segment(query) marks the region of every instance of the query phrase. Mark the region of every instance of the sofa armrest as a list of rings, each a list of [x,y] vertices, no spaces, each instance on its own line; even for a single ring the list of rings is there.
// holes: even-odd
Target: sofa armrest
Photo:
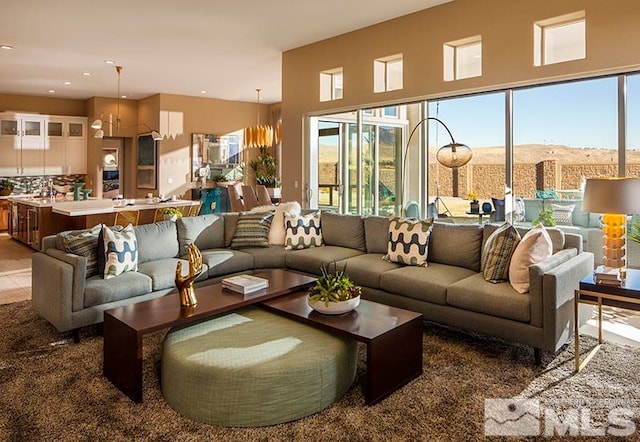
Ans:
[[[588,252],[584,252],[545,272],[543,276],[542,289],[543,317],[543,349],[555,351],[565,344],[574,329],[574,301],[575,291],[579,286],[579,282],[593,270],[594,255]],[[590,310],[590,306],[584,306],[583,310]]]
[[[86,276],[87,258],[85,257],[69,253],[56,249],[46,249],[46,254],[51,257],[64,262],[72,266],[73,271],[72,276],[72,291],[70,295],[72,302],[71,307],[72,311],[81,311],[84,307],[84,296]]]
[[[61,332],[67,331],[72,329],[71,321],[73,280],[74,267],[68,263],[41,252],[35,252],[32,257],[32,303],[35,310],[55,327]]]

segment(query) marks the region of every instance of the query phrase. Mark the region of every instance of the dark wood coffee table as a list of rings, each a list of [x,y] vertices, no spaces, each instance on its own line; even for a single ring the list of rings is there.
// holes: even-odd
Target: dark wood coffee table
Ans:
[[[423,329],[422,314],[369,301],[362,300],[356,310],[340,315],[325,315],[314,311],[307,305],[307,291],[297,291],[296,293],[262,302],[261,306],[266,309],[323,330],[363,342],[367,347],[367,368],[365,398],[368,405],[375,404],[407,383],[422,374],[422,347]]]
[[[133,400],[142,403],[142,371],[143,339],[144,335],[160,329],[192,323],[232,311],[236,309],[307,288],[315,282],[316,278],[281,269],[256,272],[255,275],[269,279],[269,288],[245,295],[223,289],[220,283],[196,287],[197,306],[187,308],[181,307],[178,294],[170,294],[163,297],[105,311],[104,316],[103,373],[111,382]]]

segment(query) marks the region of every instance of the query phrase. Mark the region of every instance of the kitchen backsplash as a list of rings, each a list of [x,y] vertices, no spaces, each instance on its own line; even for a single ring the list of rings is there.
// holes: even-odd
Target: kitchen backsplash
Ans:
[[[60,186],[69,185],[78,182],[85,182],[86,175],[82,174],[77,175],[69,175],[47,176],[35,176],[13,177],[0,177],[0,180],[6,179],[14,183],[15,186],[13,190],[13,194],[32,193],[39,192],[42,187],[47,185],[49,178],[53,178],[53,184]]]

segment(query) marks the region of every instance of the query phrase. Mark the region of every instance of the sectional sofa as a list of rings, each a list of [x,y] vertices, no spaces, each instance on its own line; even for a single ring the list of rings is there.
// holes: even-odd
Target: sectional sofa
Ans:
[[[389,219],[375,216],[364,217],[323,213],[321,219],[324,246],[300,250],[285,250],[282,245],[235,250],[230,248],[239,213],[205,215],[135,227],[139,256],[138,272],[128,272],[107,280],[97,276],[86,278],[86,257],[64,252],[59,235],[43,238],[42,251],[33,255],[33,304],[38,313],[62,332],[101,322],[105,310],[162,296],[174,290],[174,274],[176,265],[189,243],[195,243],[202,252],[204,268],[198,283],[216,281],[228,275],[268,268],[283,268],[318,275],[321,267],[337,263],[363,288],[363,298],[423,313],[426,320],[479,332],[532,346],[536,349],[554,351],[564,344],[571,333],[573,320],[573,293],[581,278],[593,270],[593,254],[583,251],[581,236],[549,228],[554,253],[549,259],[530,267],[530,292],[523,294],[516,292],[508,282],[493,284],[484,280],[480,269],[481,251],[484,243],[496,226],[489,224],[457,225],[437,222],[433,224],[428,253],[428,267],[403,266],[381,259],[387,250]]]

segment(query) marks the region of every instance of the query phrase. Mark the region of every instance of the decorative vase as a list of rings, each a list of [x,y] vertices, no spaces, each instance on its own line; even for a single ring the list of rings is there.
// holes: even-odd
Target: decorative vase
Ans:
[[[357,308],[360,303],[360,296],[358,296],[345,301],[333,302],[324,303],[326,302],[321,300],[317,301],[311,301],[308,297],[308,305],[314,310],[320,313],[330,315],[337,315],[349,312]]]
[[[278,187],[274,188],[267,187],[267,191],[270,197],[273,198],[280,198],[281,196],[281,188]]]
[[[479,213],[479,202],[477,201],[471,201],[470,204],[470,212],[473,213]]]
[[[8,188],[4,188],[0,189],[0,196],[7,196],[11,194],[13,190],[14,189]]]
[[[487,202],[484,202],[482,205],[482,211],[485,213],[491,213],[492,211],[492,207],[491,203]]]

